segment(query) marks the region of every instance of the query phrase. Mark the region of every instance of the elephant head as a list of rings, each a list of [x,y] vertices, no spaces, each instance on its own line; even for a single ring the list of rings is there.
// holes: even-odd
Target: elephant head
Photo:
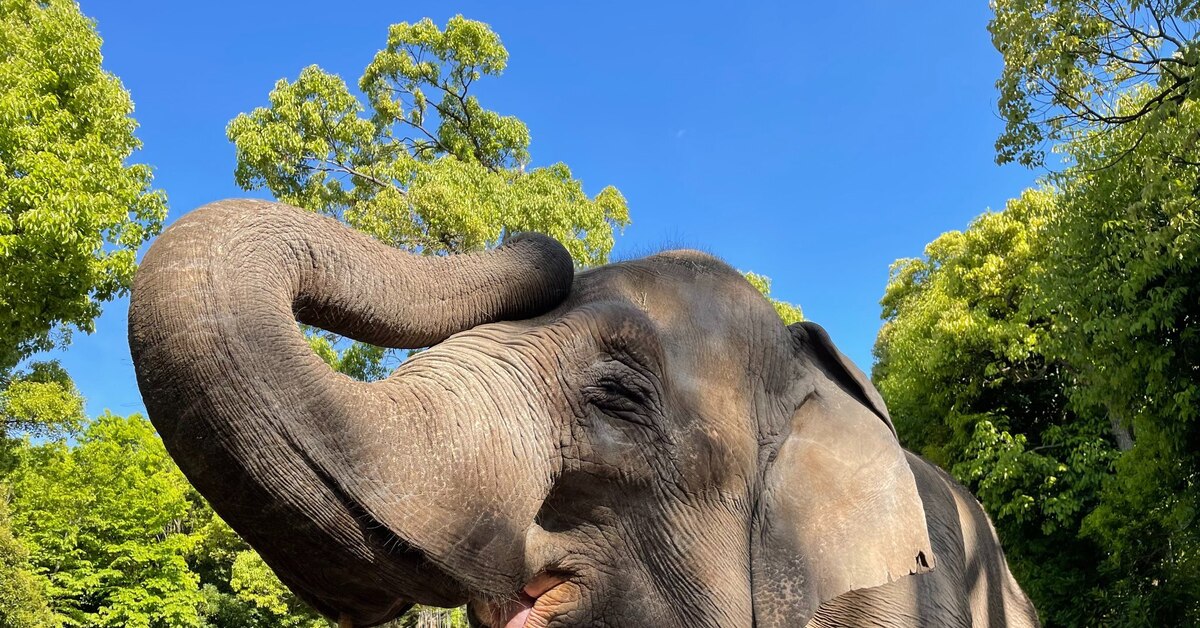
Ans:
[[[882,401],[866,378],[810,322],[785,327],[764,298],[736,272],[714,257],[694,251],[669,252],[576,273],[562,245],[539,235],[518,236],[491,252],[438,257],[400,253],[323,217],[274,203],[240,200],[212,204],[182,217],[154,243],[136,277],[130,312],[130,340],[138,381],[150,416],[181,469],[221,516],[256,549],[289,587],[323,613],[360,627],[382,623],[415,603],[449,606],[467,603],[475,622],[489,627],[574,625],[671,626],[803,625],[822,602],[852,589],[875,586],[931,568],[933,559],[920,497]],[[330,370],[305,344],[297,320],[374,344],[402,348],[427,347],[383,382],[361,383]]]

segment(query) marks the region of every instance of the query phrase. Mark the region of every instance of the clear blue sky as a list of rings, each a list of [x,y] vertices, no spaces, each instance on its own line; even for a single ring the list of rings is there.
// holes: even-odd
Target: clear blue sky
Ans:
[[[667,246],[704,248],[736,266],[771,276],[776,297],[801,304],[807,317],[825,326],[845,353],[868,371],[889,266],[896,258],[916,256],[939,233],[965,227],[972,217],[1015,196],[1039,174],[993,163],[993,142],[1001,127],[993,106],[1000,61],[985,30],[989,12],[984,2],[900,3],[882,1],[819,3],[685,3],[623,2],[585,3],[321,2],[170,2],[81,0],[84,13],[98,20],[107,69],[118,75],[132,94],[144,148],[134,160],[154,166],[156,186],[167,191],[171,220],[210,200],[248,195],[233,183],[234,152],[223,131],[229,119],[264,103],[274,82],[314,63],[355,83],[374,53],[384,45],[388,24],[430,16],[440,25],[456,13],[491,24],[511,53],[507,73],[477,85],[484,106],[522,118],[531,129],[534,165],[565,161],[591,192],[615,184],[628,198],[633,223],[617,241],[615,256],[630,257]],[[108,304],[93,336],[79,335],[62,358],[95,414],[107,408],[121,414],[142,410],[125,338],[127,300]]]

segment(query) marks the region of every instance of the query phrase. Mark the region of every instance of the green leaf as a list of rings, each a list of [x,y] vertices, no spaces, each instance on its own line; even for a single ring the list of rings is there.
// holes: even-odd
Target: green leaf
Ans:
[[[0,9],[0,189],[0,374],[34,353],[67,343],[72,327],[89,333],[102,303],[127,292],[133,276],[137,248],[160,230],[167,211],[164,194],[152,189],[149,167],[125,164],[140,144],[134,134],[133,104],[119,80],[101,67],[100,41],[92,21],[80,14],[78,4],[69,0],[1,0]]]

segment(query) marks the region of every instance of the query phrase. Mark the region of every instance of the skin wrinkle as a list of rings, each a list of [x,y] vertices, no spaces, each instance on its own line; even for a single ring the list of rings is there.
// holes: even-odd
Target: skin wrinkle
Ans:
[[[182,468],[284,578],[322,611],[371,626],[417,599],[456,604],[467,598],[488,617],[542,569],[560,570],[569,582],[547,595],[552,625],[793,626],[816,614],[815,625],[865,625],[954,616],[961,598],[990,606],[984,620],[1020,615],[968,586],[1002,590],[1001,604],[1020,597],[978,504],[965,502],[951,515],[934,508],[950,499],[896,443],[886,411],[864,378],[814,326],[784,327],[768,303],[734,270],[707,254],[682,250],[578,273],[547,241],[527,238],[481,257],[410,258],[354,236],[334,223],[260,202],[232,202],[186,216],[151,248],[135,287],[130,336],[148,409]],[[359,384],[332,372],[303,345],[295,318],[393,346],[434,344],[379,383]],[[910,570],[918,551],[945,561],[948,568],[846,593],[848,589]],[[968,548],[946,541],[946,530],[970,529],[972,579],[952,568]],[[252,490],[241,507],[235,494],[215,494],[232,481]],[[209,434],[208,444],[191,442],[187,434]],[[192,404],[177,412],[170,398]]]
[[[245,406],[250,407],[256,405],[266,408],[268,412],[287,414],[289,406],[300,405],[295,403],[296,396],[291,394],[287,394],[273,399],[266,400],[265,404],[262,400],[255,398],[247,398],[237,399],[231,403],[229,402],[221,402],[221,407],[238,407]],[[260,477],[268,478],[271,473],[278,474],[279,470],[288,468],[288,460],[295,459],[295,456],[284,457],[260,455],[247,458],[243,458],[243,460],[260,461],[262,465],[256,470],[251,466],[249,473],[252,476],[256,475]],[[202,380],[219,381],[221,376],[226,369],[220,365],[220,361],[202,360],[194,360],[193,372],[197,374]],[[262,447],[268,442],[262,438],[270,432],[258,431],[245,432],[245,436],[239,436],[235,437],[243,440],[243,446],[253,450],[254,449],[262,450]],[[139,323],[135,311],[131,311],[131,340],[137,343],[139,337],[145,339],[147,335],[145,332],[150,332],[151,336],[155,332],[155,328]],[[318,494],[309,490],[309,485],[302,483],[292,483],[289,489],[293,494],[295,498],[301,501],[310,500],[314,499],[314,495]],[[303,360],[297,362],[288,354],[289,357],[275,363],[267,363],[269,368],[277,368],[282,367],[285,369],[295,370],[293,366],[299,366],[301,369],[313,372],[311,368],[305,367]],[[239,430],[232,430],[235,424],[231,423],[229,424],[221,423],[222,426],[216,430],[216,434],[228,434],[223,438],[232,442]],[[170,380],[163,382],[162,386],[148,382],[146,376],[148,372],[142,371],[139,375],[143,382],[150,384],[143,386],[143,390],[160,390],[171,386]],[[285,329],[285,333],[280,335],[280,340],[284,341],[288,341],[289,336],[298,338],[298,332],[295,328],[295,325],[290,323],[280,329]],[[268,557],[268,561],[278,570],[280,567],[279,558],[285,558],[289,551],[285,548],[281,548],[275,558]],[[328,529],[333,528],[326,520],[324,524],[318,522],[323,521],[323,517],[320,513],[324,510],[324,506],[321,510],[310,509],[310,514],[317,517],[318,526]],[[330,435],[331,443],[337,443],[343,441],[343,435],[336,430]],[[165,246],[169,247],[173,244],[188,241],[177,238],[173,240],[164,238],[169,244],[157,246],[156,249],[161,249]],[[162,291],[169,293],[178,293],[183,292],[186,298],[180,301],[186,301],[190,296],[189,291],[183,291],[176,289],[170,289]],[[219,245],[217,248],[221,250],[222,258],[229,254],[228,245]],[[356,554],[362,555],[365,553],[360,549],[353,549],[361,546],[351,545],[346,548]],[[249,287],[260,284],[263,279],[256,277],[245,285]],[[201,237],[194,240],[195,242],[212,241],[213,238],[207,236],[207,234],[201,234]],[[223,354],[226,356],[223,361],[232,362],[233,353],[227,350]],[[150,375],[159,372],[174,372],[174,369],[158,369],[149,371]],[[441,586],[437,578],[425,580],[429,585]],[[238,229],[222,229],[223,232],[230,233],[244,233],[246,232]],[[284,320],[288,320],[295,314],[288,310],[284,310],[283,315],[285,316]],[[148,284],[143,280],[140,289],[135,289],[135,291],[145,291]],[[205,421],[205,415],[210,414],[207,412],[200,412],[198,418]],[[261,247],[250,247],[251,251],[247,254],[255,254],[255,250],[261,250]],[[235,519],[243,518],[247,520],[251,518],[248,513],[245,517],[239,516],[231,517]],[[180,320],[191,320],[196,319],[193,317],[181,316]],[[206,352],[211,356],[223,355],[219,352]],[[298,308],[302,314],[310,309],[303,307]],[[173,452],[178,459],[180,451],[177,447]],[[251,299],[250,304],[262,303],[262,301]],[[154,256],[150,255],[150,266],[153,267]],[[196,469],[193,467],[193,481],[196,481]],[[262,338],[268,342],[273,342],[268,335]],[[343,376],[336,376],[332,379],[345,380]],[[247,532],[246,526],[241,526],[243,534]],[[194,355],[203,356],[205,352],[198,352]],[[162,343],[164,339],[158,338],[156,343]],[[297,442],[302,439],[293,438],[292,443]],[[228,507],[225,508],[226,519],[228,517]],[[293,578],[290,584],[296,586],[296,582]],[[252,312],[252,319],[259,316]],[[149,288],[150,292],[147,294],[154,294],[154,290]],[[374,318],[374,314],[370,314],[368,318]],[[135,346],[135,356],[139,355]],[[309,575],[310,579],[317,577],[314,575]],[[170,429],[164,429],[163,432],[170,432]],[[233,328],[237,326],[230,324],[229,327]],[[284,390],[280,389],[281,395],[284,394]],[[226,431],[225,425],[229,426],[228,431]],[[155,353],[152,349],[149,353],[153,354]],[[152,408],[152,415],[156,413]],[[209,497],[213,497],[210,490]],[[172,341],[169,337],[166,342]],[[299,357],[303,357],[298,354],[293,354]],[[305,559],[312,558],[306,555]],[[190,338],[184,341],[190,342]],[[324,498],[318,498],[327,502]],[[143,308],[141,311],[148,311]],[[322,369],[326,368],[321,364]],[[151,405],[148,399],[148,406]],[[264,315],[269,317],[269,313]],[[241,317],[245,318],[244,313]],[[187,471],[186,465],[184,470]],[[220,289],[216,287],[212,289]],[[344,588],[345,583],[342,583]],[[230,345],[223,345],[227,347]],[[160,430],[162,426],[160,423]],[[343,445],[336,445],[340,447]],[[316,503],[323,503],[319,501]]]

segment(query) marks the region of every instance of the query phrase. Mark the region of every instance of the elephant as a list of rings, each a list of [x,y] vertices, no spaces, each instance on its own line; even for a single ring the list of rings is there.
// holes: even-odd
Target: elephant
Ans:
[[[766,299],[725,262],[703,252],[680,250],[579,270],[561,244],[546,236],[519,233],[489,251],[436,256],[401,252],[316,213],[262,200],[225,200],[182,215],[148,250],[132,286],[128,333],[137,379],[149,417],[188,480],[300,598],[342,626],[378,626],[415,605],[466,606],[472,625],[494,628],[581,626],[1037,626],[1037,613],[1010,573],[993,527],[978,502],[944,472],[901,447],[883,400],[865,375],[811,321],[785,326]],[[332,370],[308,347],[298,322],[387,348],[423,348],[380,382],[359,382]]]

